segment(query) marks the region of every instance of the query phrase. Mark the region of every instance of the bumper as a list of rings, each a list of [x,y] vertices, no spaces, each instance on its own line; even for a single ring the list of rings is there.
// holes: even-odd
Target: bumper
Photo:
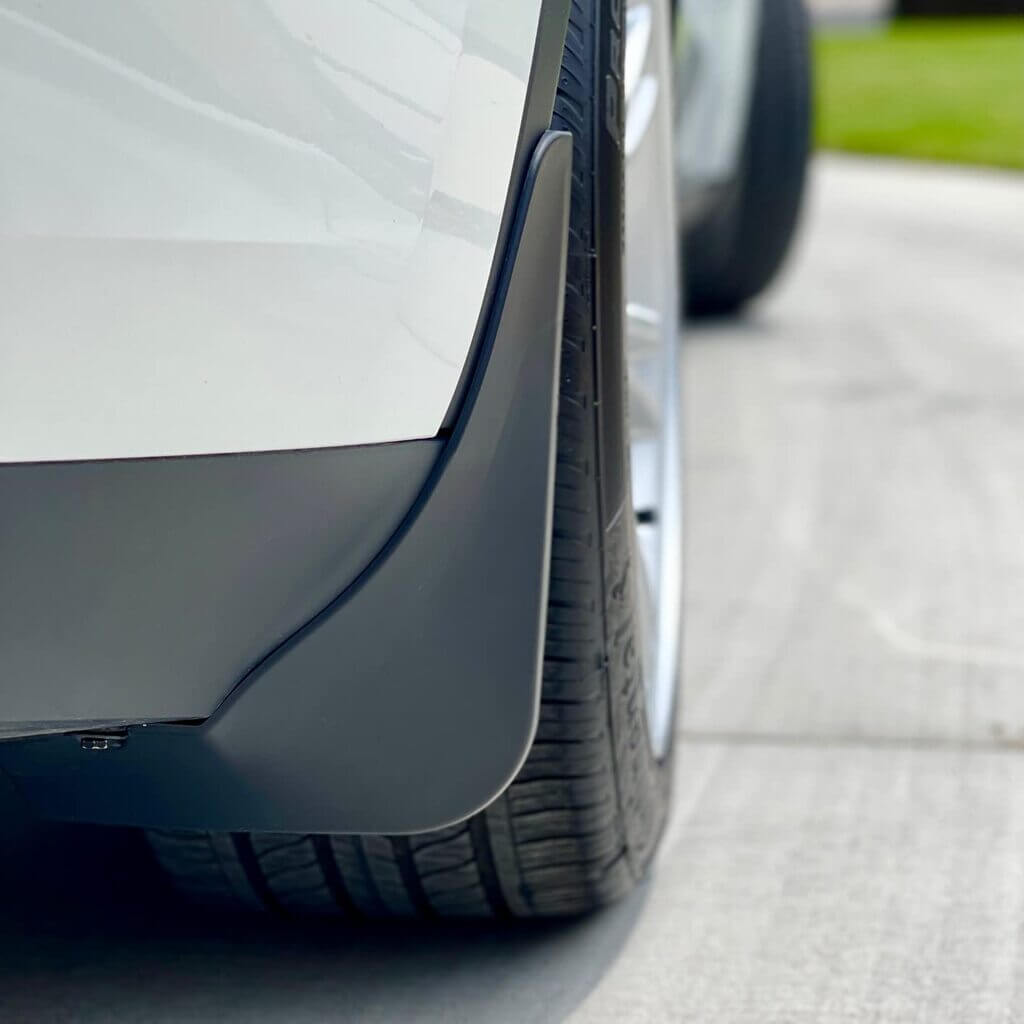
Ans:
[[[73,820],[169,827],[317,832],[404,832],[431,829],[465,817],[497,796],[518,769],[532,741],[538,707],[546,589],[571,150],[569,137],[548,132],[537,146],[518,207],[492,315],[461,412],[414,506],[373,561],[325,609],[284,638],[200,724],[130,724],[114,743],[88,744],[72,733],[0,743],[0,764],[34,806],[45,815]],[[407,459],[412,483],[438,452],[395,444],[390,458]],[[377,524],[379,530],[404,500],[396,494]]]

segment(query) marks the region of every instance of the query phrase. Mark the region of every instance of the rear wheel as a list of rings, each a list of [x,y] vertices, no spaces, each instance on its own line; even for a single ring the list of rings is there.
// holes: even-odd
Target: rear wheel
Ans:
[[[625,894],[643,874],[655,850],[667,810],[678,655],[680,609],[677,326],[678,303],[673,210],[667,0],[630,4],[624,17],[620,0],[574,0],[552,126],[573,134],[574,150],[565,318],[561,365],[552,550],[539,727],[527,761],[505,793],[466,822],[424,834],[407,836],[340,836],[242,833],[153,832],[149,836],[157,857],[183,891],[202,900],[296,913],[501,917],[555,916],[585,912]],[[626,35],[626,67],[612,63]],[[623,260],[623,199],[627,258]],[[626,110],[620,122],[607,113]]]

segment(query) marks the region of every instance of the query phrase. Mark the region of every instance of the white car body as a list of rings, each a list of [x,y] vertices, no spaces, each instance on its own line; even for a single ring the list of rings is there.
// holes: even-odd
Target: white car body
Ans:
[[[541,0],[270,0],[263,4],[193,0],[116,0],[95,4],[2,0],[0,18],[0,462],[113,459],[360,445],[435,436],[453,400],[481,315],[507,197],[536,38]]]

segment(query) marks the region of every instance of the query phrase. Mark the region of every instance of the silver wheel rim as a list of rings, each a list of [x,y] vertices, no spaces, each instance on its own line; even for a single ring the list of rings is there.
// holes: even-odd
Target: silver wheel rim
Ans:
[[[671,25],[667,0],[630,0],[627,7],[624,84],[625,102],[625,254],[626,342],[632,495],[636,524],[638,612],[648,734],[655,757],[661,758],[670,747],[678,673],[682,587],[682,522],[678,348],[680,307],[675,204],[672,119]]]

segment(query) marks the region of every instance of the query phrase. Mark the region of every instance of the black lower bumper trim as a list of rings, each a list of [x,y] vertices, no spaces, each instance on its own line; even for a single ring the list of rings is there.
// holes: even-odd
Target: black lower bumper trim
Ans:
[[[98,728],[144,722],[206,719],[259,660],[312,618],[357,578],[403,521],[442,452],[442,442],[433,439],[362,447],[157,459],[3,465],[0,474],[0,737]]]

